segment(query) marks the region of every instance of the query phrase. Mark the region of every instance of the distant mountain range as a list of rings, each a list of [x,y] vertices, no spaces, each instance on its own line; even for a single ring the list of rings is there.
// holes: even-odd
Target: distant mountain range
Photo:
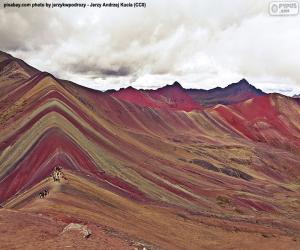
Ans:
[[[138,90],[130,87],[116,91],[107,91],[119,99],[143,106],[147,106],[155,108],[162,108],[182,110],[188,111],[195,110],[199,110],[219,104],[227,105],[241,102],[254,97],[266,95],[265,93],[251,85],[244,79],[243,79],[238,82],[231,84],[224,88],[218,87],[210,90],[192,89],[184,89],[178,82],[174,82],[174,84],[163,87],[156,90]]]
[[[56,77],[46,72],[41,72],[21,60],[1,51],[0,56],[0,200],[2,213],[14,211],[16,218],[25,218],[24,224],[36,227],[35,218],[46,221],[65,223],[77,222],[94,227],[92,232],[104,230],[110,241],[118,237],[132,243],[127,249],[138,243],[137,249],[142,249],[141,244],[148,249],[252,249],[254,242],[262,242],[271,248],[296,249],[299,243],[300,221],[299,199],[300,153],[300,107],[298,99],[278,94],[267,94],[251,85],[244,79],[227,87],[208,90],[184,89],[178,82],[155,90],[138,90],[130,87],[115,91],[96,91]],[[66,179],[55,183],[50,176],[56,168],[62,168]],[[95,242],[99,234],[95,233],[85,241],[100,247]],[[49,190],[49,196],[40,200],[39,192]],[[6,227],[0,224],[0,230],[5,231]]]
[[[245,78],[236,83],[233,83],[224,88],[219,87],[208,90],[198,89],[185,89],[177,82],[175,82],[171,85],[167,85],[156,90],[139,90],[132,87],[123,88],[118,91],[114,90],[109,90],[104,92],[119,99],[140,105],[155,108],[161,108],[187,111],[198,110],[220,104],[228,105],[241,102],[254,97],[266,95],[267,94],[250,84]],[[32,75],[40,71],[30,66],[23,61],[19,59],[14,58],[9,54],[2,52],[0,56],[0,60],[2,58],[8,59],[2,61],[0,65],[0,69],[13,62],[15,66],[19,64],[22,74],[26,70],[26,74]]]

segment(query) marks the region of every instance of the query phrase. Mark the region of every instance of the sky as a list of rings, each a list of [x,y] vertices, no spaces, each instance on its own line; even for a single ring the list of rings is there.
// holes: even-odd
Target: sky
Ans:
[[[0,0],[0,49],[24,60],[38,69],[49,72],[60,78],[67,79],[91,88],[102,90],[132,86],[136,88],[156,88],[178,81],[185,88],[209,89],[217,86],[224,87],[245,77],[253,85],[267,92],[277,92],[292,96],[300,93],[300,20],[300,16],[270,16],[269,11],[270,0],[145,0],[146,8],[57,8],[53,9],[41,8],[4,8],[4,3],[11,3],[11,0]],[[47,2],[86,2],[82,0],[51,0]],[[103,3],[104,1],[92,0],[88,2]]]

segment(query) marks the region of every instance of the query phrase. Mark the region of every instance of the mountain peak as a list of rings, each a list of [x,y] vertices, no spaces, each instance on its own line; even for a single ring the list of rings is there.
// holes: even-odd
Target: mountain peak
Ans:
[[[13,57],[11,55],[7,53],[0,50],[0,55],[3,56],[1,55],[8,57]]]
[[[169,85],[169,84],[166,85],[162,87],[157,89],[158,90],[171,89],[169,88],[174,89],[183,89],[183,88],[179,82],[175,81],[174,83]]]
[[[129,86],[125,88],[123,89],[125,90],[136,91],[138,90],[133,87],[134,86]]]
[[[0,51],[0,62],[1,62],[7,59],[12,58],[13,58],[11,55],[2,51]]]
[[[227,87],[224,88],[232,87],[241,86],[248,87],[253,86],[251,87],[255,87],[249,83],[245,78],[243,78],[237,82],[229,84]]]
[[[237,91],[248,91],[255,92],[261,94],[263,94],[263,91],[262,91],[249,83],[249,82],[244,78],[239,81],[235,83],[233,83],[224,88],[224,90],[227,89],[235,89]]]
[[[175,81],[171,86],[173,87],[182,88],[183,88],[179,82]]]
[[[250,85],[252,85],[244,78],[241,79],[241,80],[236,83],[237,84]]]
[[[265,95],[265,93],[259,89],[252,85],[244,78],[239,81],[235,83],[232,83],[224,88],[217,87],[213,89],[207,90],[200,90],[192,89],[187,91],[193,99],[199,102],[202,106],[207,107],[211,107],[218,104],[228,105],[244,101],[251,98],[258,96]]]

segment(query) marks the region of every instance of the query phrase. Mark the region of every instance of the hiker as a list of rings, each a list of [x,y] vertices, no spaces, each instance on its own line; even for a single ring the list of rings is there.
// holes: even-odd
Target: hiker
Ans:
[[[46,189],[44,190],[39,193],[39,197],[42,199],[46,197],[49,193],[50,192]]]
[[[56,175],[57,181],[60,182],[60,172],[58,171],[57,170]]]
[[[50,193],[49,192],[46,188],[43,193],[44,193],[44,196],[46,196]]]
[[[53,179],[54,182],[56,182],[57,178],[56,180],[56,175],[54,171],[51,175]]]
[[[59,181],[59,171],[58,173],[55,169],[54,172],[53,171],[52,175],[54,182]]]

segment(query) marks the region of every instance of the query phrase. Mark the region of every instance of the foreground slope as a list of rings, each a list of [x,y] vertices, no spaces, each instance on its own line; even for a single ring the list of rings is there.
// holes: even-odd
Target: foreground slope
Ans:
[[[55,183],[49,177],[17,197],[7,202],[6,209],[16,209],[31,216],[44,215],[36,221],[30,221],[30,216],[27,220],[29,224],[36,224],[40,221],[55,218],[57,224],[51,221],[50,225],[56,228],[51,237],[44,236],[49,242],[54,241],[56,246],[59,241],[64,247],[72,240],[72,235],[62,235],[62,228],[70,222],[82,223],[84,221],[93,231],[90,244],[81,241],[77,241],[79,245],[85,245],[92,249],[98,249],[108,242],[114,250],[118,243],[123,250],[135,246],[150,249],[229,249],[238,246],[243,249],[251,249],[253,242],[267,248],[297,249],[298,244],[296,236],[300,226],[292,221],[288,223],[279,218],[275,220],[268,216],[262,216],[259,220],[242,216],[229,216],[203,213],[193,214],[183,210],[158,206],[153,204],[143,204],[132,201],[103,188],[91,176],[65,171],[66,181]],[[46,188],[51,192],[45,199],[37,199],[35,194],[40,190]],[[94,245],[96,240],[100,240],[100,246]],[[106,241],[102,242],[101,238],[104,233]],[[35,225],[35,230],[44,225]],[[68,237],[66,241],[62,241],[62,237]],[[13,222],[17,223],[14,218]],[[289,232],[290,236],[285,232]]]
[[[265,247],[279,243],[292,249],[299,244],[300,209],[299,205],[300,147],[300,108],[295,99],[275,94],[259,96],[234,104],[225,106],[221,104],[206,109],[200,108],[184,111],[191,100],[177,94],[182,92],[181,86],[172,86],[146,95],[157,104],[162,96],[174,101],[176,106],[153,106],[121,98],[118,94],[104,93],[88,89],[35,70],[29,72],[27,66],[19,64],[17,68],[7,70],[13,75],[17,72],[27,72],[27,76],[16,74],[15,78],[16,88],[11,88],[5,74],[1,74],[0,121],[0,201],[5,208],[33,214],[41,213],[50,218],[71,218],[67,222],[79,220],[83,222],[107,226],[130,239],[144,241],[147,246],[155,248],[177,249],[221,248],[226,240],[226,247],[237,248],[240,244],[235,237],[243,237],[246,250],[251,247],[251,239]],[[55,167],[62,167],[67,174],[70,183],[55,186],[48,177]],[[50,189],[50,197],[44,200],[38,198],[39,191],[46,187]]]

